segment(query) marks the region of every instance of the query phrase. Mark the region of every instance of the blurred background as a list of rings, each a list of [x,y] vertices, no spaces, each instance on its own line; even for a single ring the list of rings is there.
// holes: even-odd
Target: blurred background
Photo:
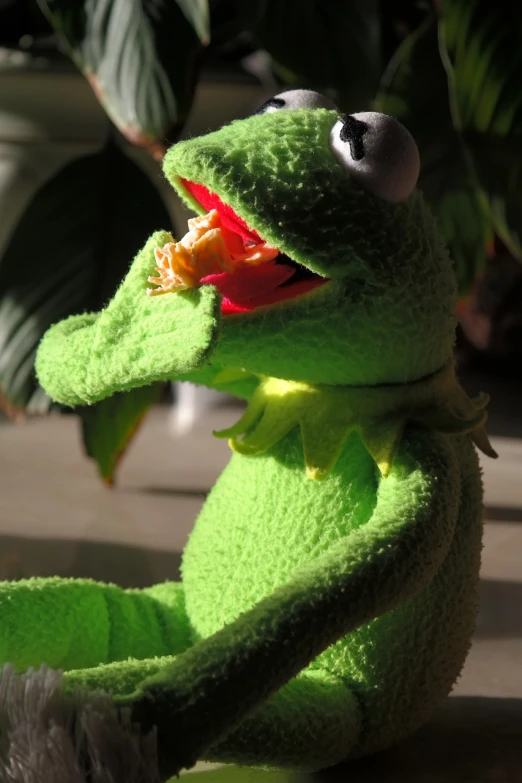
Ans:
[[[50,324],[76,312],[99,309],[108,301],[136,253],[155,229],[172,227],[178,236],[185,234],[187,213],[160,172],[165,149],[181,138],[205,132],[256,110],[268,97],[291,87],[308,87],[331,95],[343,111],[382,110],[399,118],[416,138],[421,154],[420,186],[429,202],[454,260],[460,295],[456,356],[464,386],[472,393],[483,389],[491,394],[489,430],[500,460],[483,462],[487,512],[480,614],[476,640],[456,696],[489,699],[497,705],[522,697],[522,413],[522,4],[515,0],[264,0],[0,0],[0,579],[51,574],[89,576],[135,587],[178,576],[180,553],[206,494],[228,458],[227,446],[209,434],[237,420],[236,402],[207,390],[166,385],[136,390],[73,412],[52,405],[36,381],[33,368],[36,346]],[[514,777],[466,777],[470,780],[522,781],[522,758],[518,755]],[[522,736],[522,714],[516,705],[509,722]],[[509,761],[515,747],[508,742],[501,752]]]

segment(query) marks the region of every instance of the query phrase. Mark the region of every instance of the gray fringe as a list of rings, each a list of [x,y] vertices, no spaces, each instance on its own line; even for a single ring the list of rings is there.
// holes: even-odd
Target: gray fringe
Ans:
[[[0,677],[0,783],[161,783],[158,767],[156,736],[155,730],[144,737],[137,727],[132,725],[128,711],[116,709],[108,694],[77,691],[73,696],[64,696],[62,689],[62,673],[43,666],[39,670],[30,669],[22,674],[17,674],[11,665],[5,664]]]

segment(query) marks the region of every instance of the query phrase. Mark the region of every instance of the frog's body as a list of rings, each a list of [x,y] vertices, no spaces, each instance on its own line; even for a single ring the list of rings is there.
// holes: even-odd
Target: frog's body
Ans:
[[[74,316],[50,329],[37,357],[40,380],[54,398],[69,405],[91,403],[116,391],[162,379],[190,379],[249,398],[247,413],[227,432],[236,453],[207,500],[183,556],[183,581],[132,592],[89,582],[42,580],[2,585],[0,655],[20,669],[42,662],[66,669],[65,686],[109,690],[117,706],[129,706],[142,728],[157,726],[161,769],[170,775],[200,758],[316,769],[390,745],[419,726],[448,693],[463,664],[473,630],[482,526],[482,487],[472,440],[486,453],[493,454],[483,429],[485,399],[471,402],[457,384],[452,367],[456,291],[451,262],[437,235],[434,222],[415,186],[419,159],[411,136],[393,120],[372,113],[341,117],[326,98],[298,91],[269,102],[267,112],[174,147],[165,160],[165,172],[184,199],[200,212],[217,208],[232,244],[251,258],[258,245],[271,261],[204,277],[196,290],[145,293],[155,266],[155,252],[187,254],[166,231],[154,235],[139,254],[114,299],[102,313]]]
[[[184,553],[183,578],[187,610],[196,640],[213,634],[290,580],[300,564],[326,553],[333,543],[368,522],[377,501],[377,486],[382,479],[373,461],[355,434],[351,436],[332,473],[318,487],[302,472],[303,456],[300,435],[294,431],[268,453],[250,459],[235,454],[214,487],[200,515]],[[446,558],[431,582],[399,607],[348,634],[313,661],[309,669],[326,671],[338,680],[340,690],[354,693],[364,718],[365,732],[352,743],[351,757],[381,749],[408,735],[428,718],[451,689],[464,663],[475,622],[483,520],[476,512],[482,491],[473,447],[467,438],[451,439],[463,478],[459,512],[452,543]],[[240,495],[236,492],[240,481],[244,488]],[[248,524],[254,513],[256,524]],[[298,746],[298,759],[304,749]]]

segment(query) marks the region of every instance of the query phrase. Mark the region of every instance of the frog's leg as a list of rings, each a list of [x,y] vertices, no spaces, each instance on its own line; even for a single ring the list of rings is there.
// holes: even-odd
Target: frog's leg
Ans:
[[[357,743],[361,727],[361,713],[356,699],[348,686],[326,671],[318,669],[301,673],[271,697],[224,740],[204,753],[204,760],[240,764],[248,766],[283,767],[310,771],[323,769],[346,759]]]
[[[328,672],[318,669],[301,673],[273,695],[224,740],[201,754],[201,760],[237,763],[252,766],[274,766],[308,770],[325,768],[345,759],[356,744],[360,729],[361,718],[358,703],[347,685]],[[66,689],[71,692],[79,687],[81,692],[104,691],[119,695],[132,694],[143,680],[160,672],[175,661],[174,656],[160,658],[120,661],[90,669],[70,671],[65,676]],[[164,772],[166,776],[172,775],[172,758],[167,754]]]
[[[0,582],[0,663],[9,662],[19,671],[44,663],[53,668],[69,669],[95,666],[130,657],[141,658],[184,652],[190,644],[190,627],[185,611],[184,595],[181,583],[166,583],[142,590],[124,590],[114,585],[99,583],[89,580],[53,578],[34,578],[13,582]]]
[[[225,744],[243,724],[255,728],[256,711],[286,685],[289,701],[293,702],[296,685],[291,683],[321,652],[351,631],[405,601],[431,581],[451,548],[457,518],[460,488],[460,474],[458,457],[450,437],[438,435],[419,428],[407,429],[388,477],[380,482],[375,509],[369,522],[333,544],[325,554],[297,569],[289,582],[209,638],[204,639],[167,663],[156,662],[158,673],[137,680],[135,689],[122,695],[118,681],[95,669],[87,686],[94,690],[99,685],[112,693],[116,705],[131,707],[133,720],[145,730],[156,725],[160,753],[165,772],[171,775],[207,756],[210,748],[222,748],[229,753]],[[350,733],[354,733],[354,709],[350,715],[342,714]],[[282,695],[273,702],[284,716]],[[281,728],[292,731],[283,719]],[[261,753],[257,763],[264,763]]]

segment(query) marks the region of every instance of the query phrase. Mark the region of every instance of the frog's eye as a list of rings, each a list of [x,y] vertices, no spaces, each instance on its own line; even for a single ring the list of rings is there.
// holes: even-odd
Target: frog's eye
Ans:
[[[265,102],[255,114],[262,114],[271,113],[283,109],[316,109],[323,108],[333,110],[337,109],[335,103],[327,97],[317,92],[310,90],[291,90],[279,94]]]
[[[334,125],[331,132],[330,141],[333,152],[343,166],[347,169],[362,188],[376,196],[392,203],[396,203],[406,200],[414,189],[418,179],[420,164],[418,149],[412,137],[403,125],[390,116],[375,112],[365,112],[344,116]]]

